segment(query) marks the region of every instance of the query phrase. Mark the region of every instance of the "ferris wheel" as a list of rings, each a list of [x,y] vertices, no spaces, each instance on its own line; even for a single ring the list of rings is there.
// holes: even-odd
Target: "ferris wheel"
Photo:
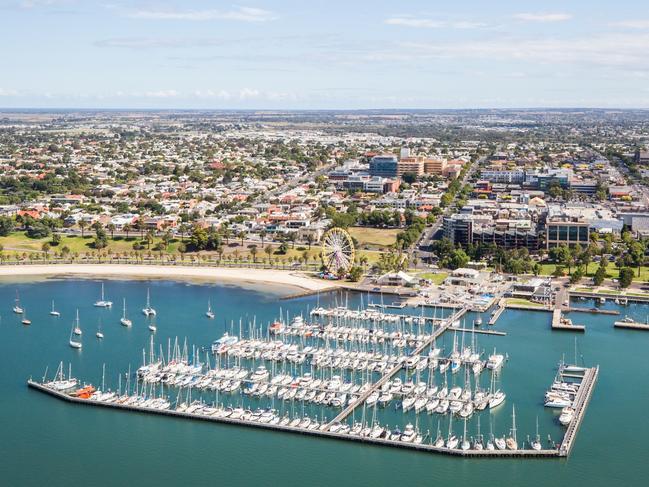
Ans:
[[[349,272],[354,262],[355,251],[352,239],[348,232],[341,228],[335,227],[325,233],[322,239],[322,255],[325,266],[329,272],[336,274],[342,269],[345,272]]]

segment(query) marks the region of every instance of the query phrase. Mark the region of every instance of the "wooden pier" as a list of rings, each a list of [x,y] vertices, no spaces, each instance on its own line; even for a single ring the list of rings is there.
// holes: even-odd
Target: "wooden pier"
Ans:
[[[551,326],[553,330],[570,331],[585,332],[585,326],[572,324],[572,323],[569,319],[567,324],[562,316],[562,312],[561,309],[554,309],[552,319],[552,324]]]
[[[299,434],[316,437],[350,441],[371,445],[391,447],[423,452],[451,455],[461,457],[476,457],[499,458],[513,457],[520,458],[557,458],[563,456],[558,449],[548,449],[539,451],[526,449],[512,450],[463,450],[459,448],[451,449],[444,447],[437,447],[429,443],[414,443],[346,434],[334,433],[317,429],[311,430],[303,428],[263,423],[241,419],[233,419],[225,417],[219,417],[183,412],[167,409],[158,409],[82,399],[49,388],[37,382],[30,380],[26,383],[30,388],[70,403],[92,407],[102,407],[108,409],[153,414],[184,419],[191,419],[228,425],[252,427],[267,430]]]
[[[559,456],[566,457],[570,454],[572,448],[578,431],[593,393],[593,390],[598,377],[599,370],[599,366],[587,369],[585,372],[573,404],[575,415],[573,420],[569,425],[559,448]]]

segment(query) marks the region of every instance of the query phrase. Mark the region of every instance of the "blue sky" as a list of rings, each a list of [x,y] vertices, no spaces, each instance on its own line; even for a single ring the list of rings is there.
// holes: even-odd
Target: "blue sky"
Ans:
[[[426,1],[252,0],[239,3],[216,1],[184,1],[0,0],[0,107],[203,108],[317,109],[515,107],[649,107],[649,6],[645,0],[589,1]]]

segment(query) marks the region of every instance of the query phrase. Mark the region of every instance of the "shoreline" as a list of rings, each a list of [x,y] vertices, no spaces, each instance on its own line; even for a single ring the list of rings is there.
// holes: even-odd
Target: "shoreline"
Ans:
[[[91,277],[112,278],[116,277],[131,278],[151,278],[199,280],[204,282],[247,283],[272,285],[308,291],[320,291],[329,290],[337,285],[329,281],[320,281],[297,272],[271,269],[237,268],[175,266],[155,265],[121,264],[32,264],[20,265],[0,266],[0,278],[40,276],[57,277]]]

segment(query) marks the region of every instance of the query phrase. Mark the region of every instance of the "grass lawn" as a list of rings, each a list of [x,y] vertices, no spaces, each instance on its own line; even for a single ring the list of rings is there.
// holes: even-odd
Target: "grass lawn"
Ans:
[[[447,278],[448,274],[443,272],[437,273],[426,272],[422,273],[420,273],[417,277],[428,280],[432,281],[434,284],[438,285],[440,284]]]
[[[525,299],[519,298],[507,298],[505,302],[509,305],[518,305],[535,307],[539,307],[539,308],[543,307],[543,305],[539,303],[533,302]]]
[[[388,247],[396,242],[396,235],[402,230],[398,229],[383,229],[363,227],[352,227],[348,229],[348,231],[352,237],[358,241],[359,246],[384,247]]]
[[[6,237],[0,237],[0,244],[3,248],[3,253],[8,256],[36,253],[42,256],[42,245],[47,242],[51,244],[51,236],[41,239],[30,239],[22,232],[15,232]],[[94,232],[90,232],[83,237],[62,235],[61,243],[57,246],[51,246],[50,254],[58,253],[64,247],[68,247],[72,254],[76,253],[82,256],[96,252],[93,246],[94,238]],[[277,253],[278,246],[273,246],[272,260],[288,264],[301,257],[307,251],[309,263],[319,262],[320,246],[314,245],[310,248],[296,244],[294,248],[290,245],[286,254]],[[146,241],[142,241],[139,234],[133,234],[127,239],[123,237],[117,237],[112,240],[108,234],[108,245],[101,253],[124,254],[133,252],[133,243],[140,243],[145,246],[141,252],[148,253]],[[224,246],[224,260],[233,260],[238,258],[253,261],[251,250],[247,245],[243,246],[231,239],[230,244]],[[381,252],[373,250],[357,250],[355,258],[366,257],[370,266],[379,260]],[[257,262],[267,262],[268,256],[264,250],[267,244],[263,246],[258,244],[256,258]],[[165,253],[170,254],[177,253],[182,241],[178,239],[172,239],[168,248]],[[154,238],[151,248],[152,254],[158,254],[153,249],[157,243],[161,242],[161,238]],[[215,254],[215,252],[201,252],[201,254]]]
[[[633,280],[638,282],[649,281],[649,266],[643,266],[640,271],[640,275],[638,277],[637,268],[634,268],[634,276]],[[556,267],[556,264],[544,263],[541,266],[541,275],[549,276],[552,275]],[[610,279],[617,279],[619,276],[619,270],[613,263],[609,263],[607,270],[607,277]],[[587,271],[587,277],[593,277],[599,266],[599,263],[593,263],[595,262],[589,264]],[[567,268],[564,268],[567,274]],[[574,270],[574,266],[573,268],[570,270]]]

